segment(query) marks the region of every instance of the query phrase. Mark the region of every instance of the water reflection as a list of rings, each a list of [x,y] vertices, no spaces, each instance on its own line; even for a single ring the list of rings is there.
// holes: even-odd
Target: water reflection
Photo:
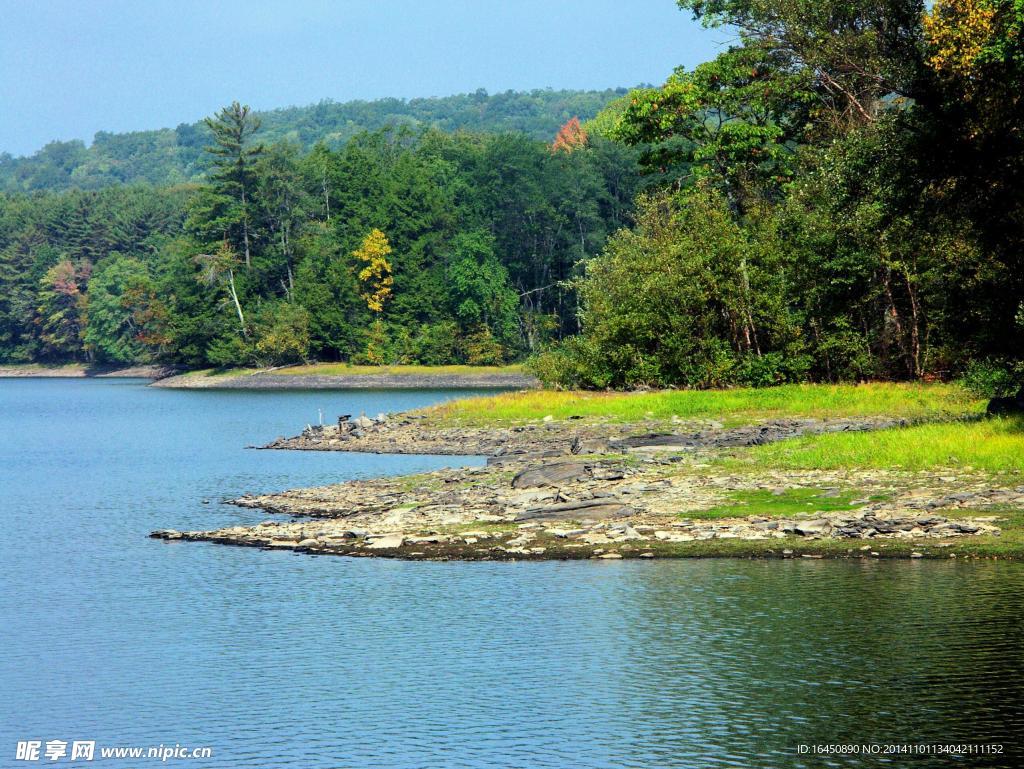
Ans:
[[[94,739],[105,745],[212,745],[214,767],[797,767],[886,765],[882,759],[800,757],[798,743],[1001,742],[1007,755],[953,762],[945,758],[897,759],[891,765],[1017,767],[1024,728],[1024,565],[1013,563],[749,561],[488,564],[422,563],[313,557],[186,543],[158,543],[144,537],[151,528],[213,526],[263,515],[216,504],[222,496],[337,480],[362,474],[424,470],[452,459],[245,451],[240,447],[285,433],[322,406],[371,411],[403,408],[449,394],[165,393],[126,384],[85,382],[39,384],[0,382],[0,466],[5,536],[0,539],[0,692],[0,754],[11,760],[18,739]]]

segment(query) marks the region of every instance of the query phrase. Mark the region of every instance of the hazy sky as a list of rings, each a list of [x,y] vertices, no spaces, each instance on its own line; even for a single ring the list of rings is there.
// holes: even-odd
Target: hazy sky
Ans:
[[[199,119],[235,98],[261,109],[358,98],[440,96],[478,89],[599,88],[661,82],[676,64],[694,65],[711,57],[728,33],[704,30],[670,0],[0,0],[0,151],[27,155],[52,139],[90,139],[97,130],[122,131],[174,126]]]

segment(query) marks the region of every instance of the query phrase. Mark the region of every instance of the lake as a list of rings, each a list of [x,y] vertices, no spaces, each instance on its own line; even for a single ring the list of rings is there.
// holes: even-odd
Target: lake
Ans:
[[[15,758],[18,741],[96,741],[95,766],[160,766],[161,760],[101,759],[100,746],[210,746],[210,759],[170,759],[165,765],[195,767],[615,767],[1019,766],[1024,728],[1024,564],[999,562],[681,561],[438,563],[328,557],[147,539],[156,528],[196,529],[265,520],[266,514],[222,504],[224,498],[388,473],[417,472],[481,459],[245,450],[337,414],[402,410],[466,394],[452,391],[178,391],[147,388],[142,380],[0,380],[0,624],[0,766],[32,766]],[[1002,753],[965,757],[801,754],[801,745],[953,744],[1002,744]]]

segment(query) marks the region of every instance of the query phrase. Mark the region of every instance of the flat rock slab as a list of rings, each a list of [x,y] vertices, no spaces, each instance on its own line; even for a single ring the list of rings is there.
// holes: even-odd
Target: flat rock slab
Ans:
[[[546,465],[526,468],[515,475],[512,481],[512,487],[518,489],[534,488],[544,486],[556,486],[581,480],[590,476],[590,471],[588,465],[581,463],[554,463]]]
[[[697,445],[697,441],[693,436],[665,433],[650,433],[609,441],[609,448],[616,450],[634,448],[657,447],[687,447]]]
[[[593,499],[529,509],[515,517],[514,521],[545,520],[565,520],[578,518],[603,519],[627,517],[635,513],[635,509],[618,499],[610,498],[597,498]]]

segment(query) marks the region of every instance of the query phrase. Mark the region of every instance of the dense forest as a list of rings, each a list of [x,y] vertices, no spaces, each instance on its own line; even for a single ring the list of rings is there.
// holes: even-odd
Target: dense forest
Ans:
[[[210,172],[204,183],[166,187],[129,186],[0,196],[0,352],[6,361],[176,362],[191,366],[281,363],[308,359],[424,363],[500,363],[536,350],[543,343],[577,329],[570,280],[579,264],[599,252],[609,234],[626,225],[640,183],[635,149],[596,137],[583,148],[576,133],[563,150],[520,133],[453,133],[397,127],[358,135],[335,151],[320,143],[307,152],[289,142],[262,144],[260,119],[237,102],[208,120]]]
[[[623,96],[625,89],[598,91],[544,90],[489,94],[481,89],[474,93],[441,98],[395,99],[338,103],[326,100],[316,105],[261,112],[254,116],[261,122],[260,141],[268,145],[285,141],[307,151],[319,142],[335,150],[360,133],[399,125],[414,129],[433,128],[444,131],[497,132],[520,132],[538,140],[548,140],[570,118],[590,119],[615,98]],[[210,170],[210,159],[205,150],[213,138],[204,120],[170,129],[119,133],[98,132],[88,148],[82,141],[53,141],[30,157],[15,158],[0,152],[0,191],[95,189],[118,184],[144,182],[161,186],[200,181]]]
[[[161,182],[158,186],[110,186],[79,166],[50,185],[2,169],[17,187],[49,189],[0,197],[0,354],[6,360],[172,361],[197,366],[315,359],[389,363],[491,363],[526,358],[548,383],[588,387],[765,385],[788,381],[968,376],[996,391],[1011,386],[1024,352],[1024,6],[1018,0],[789,0],[678,0],[681,9],[735,36],[735,42],[709,63],[672,73],[662,87],[580,96],[600,113],[553,91],[509,98],[506,116],[468,119],[475,96],[455,98],[450,122],[422,111],[414,121],[384,117],[350,133],[333,117],[309,127],[286,111],[260,117],[236,102],[204,122],[180,177],[155,176],[125,159],[122,177]],[[552,99],[548,113],[518,123],[518,99]]]

